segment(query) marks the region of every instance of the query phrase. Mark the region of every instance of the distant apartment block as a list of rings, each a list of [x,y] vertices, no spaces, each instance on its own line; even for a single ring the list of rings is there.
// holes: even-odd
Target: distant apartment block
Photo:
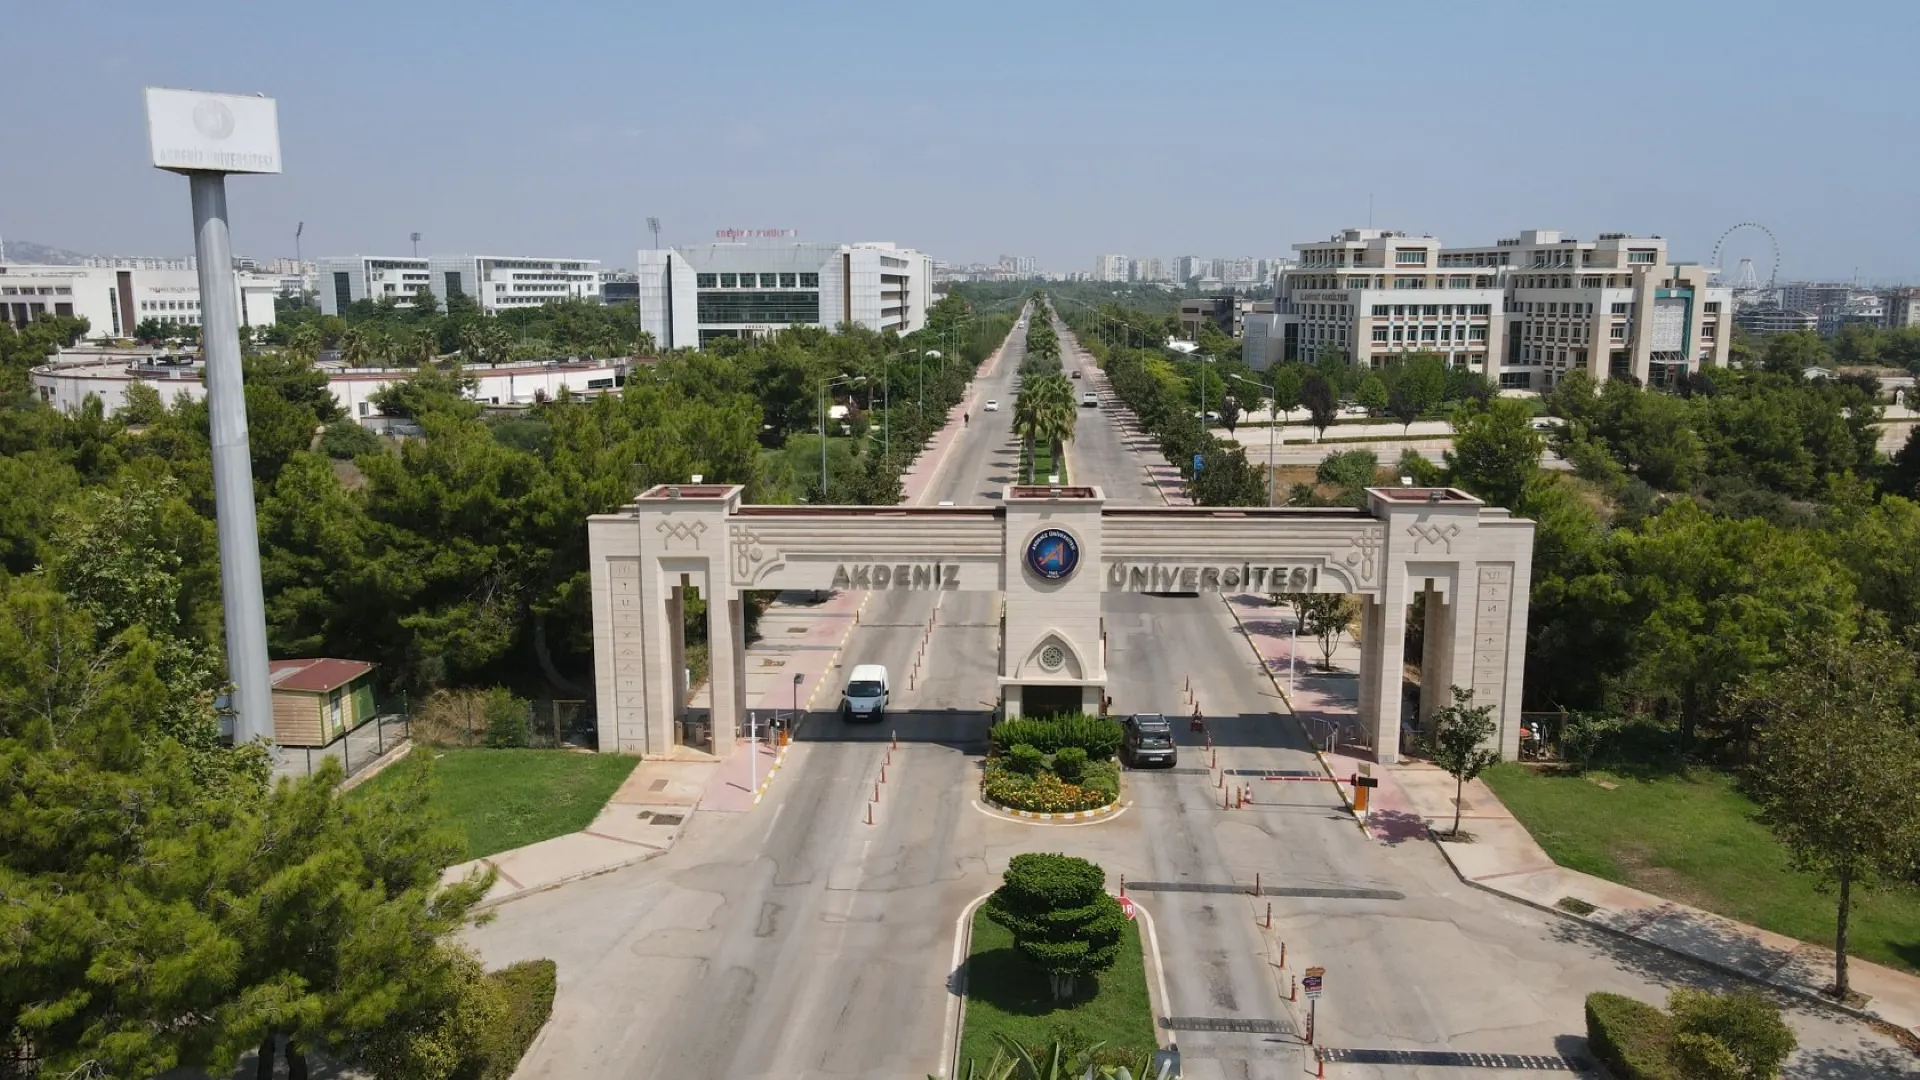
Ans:
[[[1888,328],[1907,328],[1920,326],[1920,288],[1899,288],[1882,293],[1883,325]]]
[[[439,310],[446,310],[447,297],[458,292],[476,301],[482,311],[490,315],[574,298],[599,303],[601,296],[598,260],[476,255],[410,256],[352,256],[317,259],[321,312],[336,316],[357,300],[389,300],[401,307],[411,307],[418,293],[430,291]]]
[[[701,347],[718,338],[761,338],[791,326],[839,327],[842,323],[905,334],[923,328],[932,302],[932,260],[922,252],[888,243],[742,242],[639,251],[636,275],[642,326],[663,349]]]
[[[1326,241],[1296,244],[1297,265],[1281,272],[1274,315],[1251,315],[1243,346],[1248,364],[1260,369],[1282,360],[1310,360],[1328,350],[1374,368],[1397,354],[1438,353],[1454,366],[1481,372],[1502,388],[1546,391],[1571,371],[1582,370],[1601,380],[1626,374],[1650,385],[1666,385],[1683,373],[1726,363],[1731,338],[1732,290],[1708,285],[1711,268],[1670,262],[1665,239],[1610,233],[1583,242],[1551,230],[1529,230],[1487,246],[1447,248],[1437,238],[1376,229],[1348,229]]]
[[[1091,280],[1106,282],[1124,282],[1128,280],[1130,264],[1127,256],[1123,254],[1103,254],[1096,257]]]
[[[1013,280],[1026,280],[1040,277],[1040,272],[1037,258],[1029,256],[1001,255],[998,259],[998,271],[1010,275]]]
[[[1762,305],[1742,308],[1736,311],[1734,317],[1735,324],[1744,332],[1761,335],[1798,331],[1816,331],[1818,327],[1818,316],[1809,312],[1796,311],[1772,305]]]
[[[1141,258],[1131,260],[1129,268],[1130,281],[1148,283],[1166,280],[1164,264],[1159,258]]]

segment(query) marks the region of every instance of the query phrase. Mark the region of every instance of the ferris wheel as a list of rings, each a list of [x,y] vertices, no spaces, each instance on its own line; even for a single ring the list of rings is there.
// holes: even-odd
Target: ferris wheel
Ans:
[[[1768,227],[1756,222],[1741,222],[1727,229],[1717,240],[1713,250],[1712,263],[1715,269],[1714,283],[1732,288],[1738,301],[1755,302],[1771,296],[1776,285],[1780,261],[1780,251],[1777,239]],[[1737,265],[1730,275],[1725,262],[1738,258]]]

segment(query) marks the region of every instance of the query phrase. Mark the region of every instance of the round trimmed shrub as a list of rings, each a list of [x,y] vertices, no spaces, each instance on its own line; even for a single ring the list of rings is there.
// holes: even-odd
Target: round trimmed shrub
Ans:
[[[1061,780],[1078,785],[1084,777],[1089,756],[1085,749],[1075,746],[1069,746],[1057,751],[1053,761],[1053,771]]]
[[[1013,746],[1007,753],[1007,768],[1013,772],[1028,776],[1034,776],[1044,768],[1045,758],[1043,752],[1035,746],[1023,743]]]

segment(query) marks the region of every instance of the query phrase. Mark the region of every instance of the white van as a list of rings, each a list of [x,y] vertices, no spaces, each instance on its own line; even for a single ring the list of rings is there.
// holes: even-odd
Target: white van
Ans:
[[[865,664],[855,666],[843,691],[841,710],[842,719],[849,720],[881,721],[889,699],[890,685],[887,669],[883,665]]]

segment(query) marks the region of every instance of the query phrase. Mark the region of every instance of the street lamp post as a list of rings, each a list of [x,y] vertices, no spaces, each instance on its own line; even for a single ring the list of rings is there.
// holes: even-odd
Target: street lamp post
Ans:
[[[153,166],[189,177],[202,319],[202,333],[228,673],[233,683],[234,744],[249,743],[273,735],[272,698],[240,341],[240,324],[224,180],[227,173],[277,174],[282,172],[276,101],[263,96],[227,95],[149,87],[144,91]]]
[[[1266,393],[1269,404],[1269,453],[1267,467],[1269,480],[1268,487],[1268,505],[1271,509],[1276,503],[1275,488],[1275,471],[1277,467],[1276,446],[1277,424],[1275,418],[1277,407],[1277,398],[1276,387],[1250,380],[1236,374],[1229,374],[1230,378],[1259,387]]]
[[[824,381],[821,396],[821,423],[820,427],[821,449],[821,498],[824,504],[827,498],[828,480],[827,452],[828,432],[828,403],[830,399],[830,390],[833,386],[843,384],[854,385],[864,381],[864,377],[854,376],[843,376]]]

